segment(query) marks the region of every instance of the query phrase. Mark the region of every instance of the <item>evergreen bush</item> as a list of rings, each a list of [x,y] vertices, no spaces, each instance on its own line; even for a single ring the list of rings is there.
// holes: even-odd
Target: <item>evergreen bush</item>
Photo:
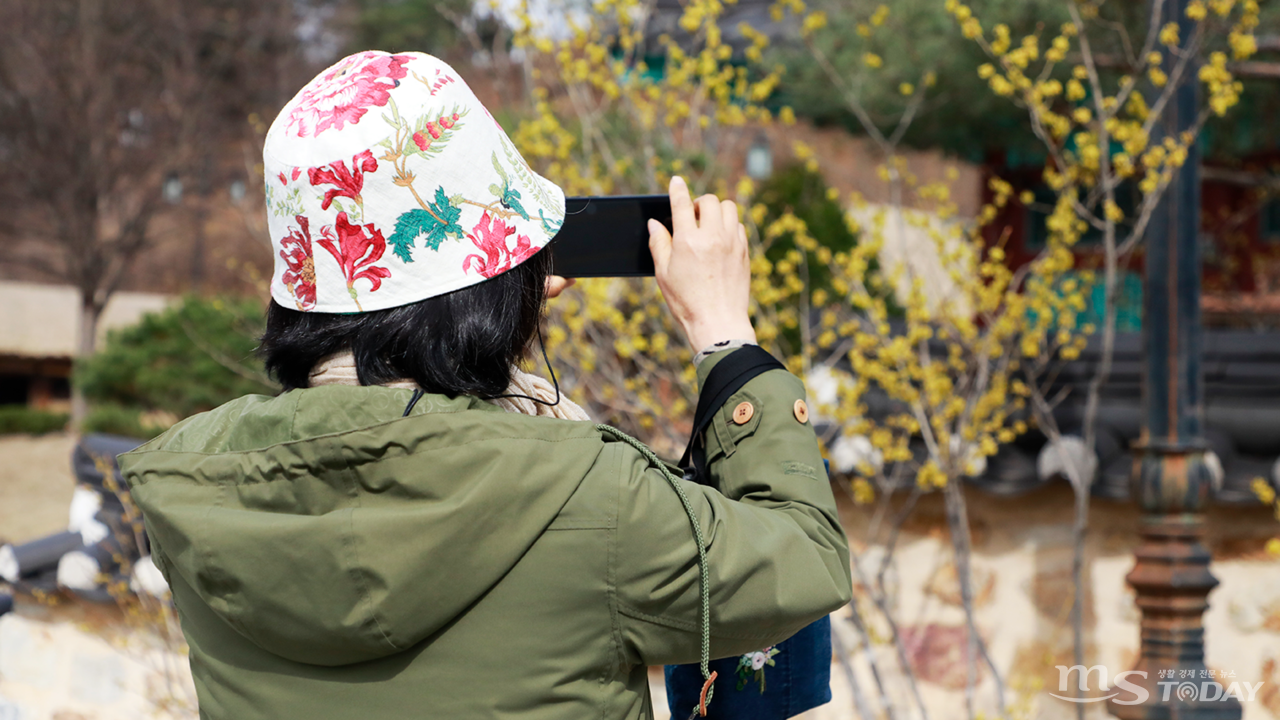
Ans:
[[[148,314],[136,325],[111,332],[104,347],[76,368],[74,379],[98,411],[85,428],[137,436],[142,413],[168,412],[179,419],[210,409],[248,393],[275,393],[278,389],[268,378],[254,352],[264,324],[264,306],[257,300],[188,297],[181,303],[159,313]]]
[[[68,421],[68,414],[51,412],[14,404],[15,405],[0,405],[0,435],[24,433],[36,435],[63,430]]]

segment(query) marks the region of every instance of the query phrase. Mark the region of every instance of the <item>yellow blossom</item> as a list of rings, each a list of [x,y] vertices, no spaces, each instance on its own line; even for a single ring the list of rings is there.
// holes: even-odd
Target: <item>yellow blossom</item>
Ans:
[[[855,504],[862,505],[870,504],[875,498],[875,492],[871,484],[866,479],[858,478],[852,482],[853,496]],[[866,469],[871,470],[868,466]]]
[[[1239,60],[1244,60],[1256,53],[1258,48],[1255,36],[1251,33],[1244,33],[1234,30],[1228,34],[1228,42],[1233,52],[1234,59]]]
[[[1070,46],[1069,40],[1063,36],[1058,36],[1053,40],[1050,48],[1046,51],[1045,56],[1046,61],[1055,63],[1060,62],[1065,59],[1068,50]]]
[[[990,80],[990,85],[992,89],[997,95],[1004,96],[1009,96],[1013,94],[1016,88],[1004,77],[1000,75],[995,75]]]
[[[1265,505],[1270,505],[1276,500],[1276,492],[1264,478],[1260,477],[1256,477],[1251,484],[1251,488],[1258,499]]]
[[[814,11],[804,18],[801,28],[801,34],[805,37],[814,31],[822,28],[827,25],[827,18],[825,12],[819,11]]]

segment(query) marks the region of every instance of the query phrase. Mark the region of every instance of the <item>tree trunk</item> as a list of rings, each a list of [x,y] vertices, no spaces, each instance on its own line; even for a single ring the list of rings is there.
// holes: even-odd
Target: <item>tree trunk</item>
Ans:
[[[95,351],[97,328],[104,307],[91,296],[81,291],[81,306],[77,344],[76,365],[93,355]],[[80,433],[89,408],[82,389],[73,372],[72,385],[71,430],[76,433]]]

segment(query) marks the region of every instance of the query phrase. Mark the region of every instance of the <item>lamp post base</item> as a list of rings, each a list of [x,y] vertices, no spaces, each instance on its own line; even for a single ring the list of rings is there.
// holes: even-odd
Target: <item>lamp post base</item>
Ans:
[[[1135,551],[1136,565],[1126,578],[1137,594],[1136,603],[1141,611],[1141,656],[1127,682],[1147,692],[1147,699],[1139,704],[1123,704],[1136,700],[1130,692],[1108,701],[1108,710],[1115,716],[1126,720],[1240,720],[1243,710],[1237,697],[1225,695],[1225,687],[1210,675],[1204,661],[1203,612],[1208,608],[1207,595],[1218,583],[1209,570],[1210,554],[1201,542],[1204,531],[1203,516],[1197,513],[1149,514],[1142,519],[1142,545]],[[1172,459],[1166,455],[1158,460]]]

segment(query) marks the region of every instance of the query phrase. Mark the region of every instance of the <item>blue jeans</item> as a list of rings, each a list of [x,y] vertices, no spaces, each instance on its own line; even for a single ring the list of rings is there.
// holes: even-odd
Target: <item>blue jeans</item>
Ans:
[[[714,697],[708,707],[708,720],[784,720],[830,701],[831,630],[829,617],[824,617],[801,630],[794,636],[776,646],[778,653],[771,658],[775,665],[762,668],[765,682],[763,693],[757,675],[748,668],[739,671],[743,655],[712,661],[709,668],[719,674],[714,684]],[[665,666],[665,674],[668,702],[673,720],[685,720],[698,703],[703,681],[697,664]]]

